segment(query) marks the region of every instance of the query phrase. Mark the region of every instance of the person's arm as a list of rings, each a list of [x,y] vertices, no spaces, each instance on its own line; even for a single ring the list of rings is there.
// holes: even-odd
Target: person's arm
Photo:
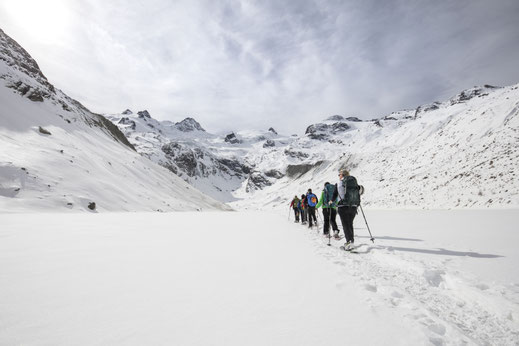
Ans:
[[[334,189],[334,190],[332,198],[333,201],[336,201],[337,200],[339,195],[338,192],[338,188],[336,183]]]
[[[324,191],[321,193],[321,198],[319,200],[317,206],[316,204],[316,209],[317,209],[322,206],[323,201]]]

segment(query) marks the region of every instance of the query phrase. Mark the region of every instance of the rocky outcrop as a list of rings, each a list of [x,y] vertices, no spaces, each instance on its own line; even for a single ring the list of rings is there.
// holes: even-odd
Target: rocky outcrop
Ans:
[[[330,135],[334,135],[348,130],[350,127],[349,125],[343,122],[337,122],[330,125],[324,123],[320,123],[311,125],[306,129],[305,134],[310,138],[316,140],[325,140],[329,139]]]
[[[220,158],[216,156],[207,150],[196,147],[195,148],[175,142],[172,142],[162,146],[162,150],[168,160],[164,166],[177,174],[183,172],[190,177],[208,177],[214,175],[224,175],[244,178],[251,171],[250,167],[236,159]]]
[[[205,131],[198,122],[194,119],[190,117],[186,118],[180,122],[175,123],[175,127],[179,130],[183,132],[201,131],[205,132]]]
[[[464,103],[469,100],[475,97],[483,97],[488,95],[488,92],[500,88],[490,85],[485,85],[482,87],[476,87],[469,89],[463,91],[450,100],[450,104],[452,105],[462,103]]]
[[[224,141],[229,143],[232,144],[237,144],[241,143],[241,142],[232,131],[230,134],[226,135]]]
[[[276,144],[275,143],[273,140],[268,139],[263,145],[263,148],[268,148],[275,147]]]
[[[139,118],[144,119],[151,119],[151,117],[150,113],[146,110],[142,111],[137,112]]]

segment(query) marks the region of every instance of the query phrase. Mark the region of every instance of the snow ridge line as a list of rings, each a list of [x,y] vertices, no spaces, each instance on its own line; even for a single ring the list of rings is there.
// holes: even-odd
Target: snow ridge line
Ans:
[[[320,254],[342,267],[347,274],[360,277],[359,287],[369,292],[378,294],[373,298],[372,293],[368,300],[375,306],[379,305],[407,311],[403,317],[423,329],[432,344],[441,345],[477,344],[482,345],[519,345],[519,326],[510,312],[509,316],[500,316],[484,303],[497,297],[489,297],[489,291],[472,298],[462,297],[451,286],[463,286],[462,293],[470,289],[470,283],[455,280],[455,277],[438,268],[431,268],[430,264],[422,262],[411,262],[395,256],[394,252],[381,246],[371,244],[358,250],[362,254],[350,254],[338,249],[339,244],[332,247],[326,246],[322,236],[310,231],[310,236],[315,243],[316,249]],[[516,305],[511,298],[500,296],[510,302],[510,306]],[[392,252],[383,253],[384,250]]]

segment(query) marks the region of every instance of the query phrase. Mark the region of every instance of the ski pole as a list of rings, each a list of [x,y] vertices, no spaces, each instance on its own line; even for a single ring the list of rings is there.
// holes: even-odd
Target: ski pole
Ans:
[[[363,217],[365,221],[367,228],[371,238],[370,239],[374,244],[374,239],[372,235],[368,224],[364,213],[361,205],[359,205],[360,208],[363,215]]]
[[[290,219],[290,211],[291,207],[289,205],[288,216],[287,220],[289,221]]]
[[[331,246],[331,212],[332,214],[331,206],[329,206],[328,211],[329,211],[328,220],[329,221],[328,228],[328,237],[329,239],[328,246]],[[324,207],[323,210],[324,212]]]

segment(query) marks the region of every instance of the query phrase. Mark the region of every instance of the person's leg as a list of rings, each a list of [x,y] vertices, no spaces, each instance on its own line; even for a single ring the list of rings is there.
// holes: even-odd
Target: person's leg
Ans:
[[[336,209],[332,208],[328,208],[330,209],[330,218],[331,226],[334,231],[338,231],[338,227],[336,221],[336,217],[337,213]]]
[[[344,234],[347,242],[348,240],[347,225],[348,219],[346,209],[346,207],[339,207],[338,210],[339,217],[340,217],[343,228]]]
[[[356,213],[355,214],[356,211],[354,207],[346,207],[346,214],[345,212],[346,218],[346,229],[345,234],[347,242],[354,242],[354,238],[353,221],[355,217]]]
[[[324,224],[323,228],[323,232],[326,236],[329,232],[329,228],[330,224],[329,225],[330,212],[330,208],[323,208],[322,212],[323,214],[323,220],[324,220],[323,224]]]
[[[314,216],[313,218],[314,214],[313,216],[315,210],[313,209],[315,208],[309,207],[308,209],[309,213],[308,218],[309,223],[309,227],[312,227],[313,223],[312,220],[313,222]]]
[[[350,210],[350,217],[351,221],[350,226],[350,239],[353,244],[354,241],[354,231],[353,222],[355,217],[357,213],[357,211],[356,207],[352,207]]]

